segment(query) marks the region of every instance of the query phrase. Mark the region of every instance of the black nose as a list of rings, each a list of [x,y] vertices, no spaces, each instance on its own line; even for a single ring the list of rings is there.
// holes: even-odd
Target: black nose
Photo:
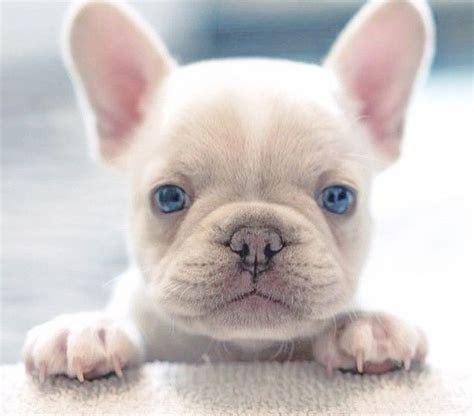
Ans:
[[[268,268],[269,260],[282,250],[284,246],[283,241],[279,233],[275,230],[267,228],[244,227],[237,230],[231,237],[229,246],[232,251],[239,254],[241,258],[243,268],[253,273],[253,279],[255,280],[258,274]]]

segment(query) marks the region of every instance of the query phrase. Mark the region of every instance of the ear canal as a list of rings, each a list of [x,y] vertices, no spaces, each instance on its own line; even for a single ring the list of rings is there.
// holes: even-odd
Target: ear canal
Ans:
[[[81,97],[85,100],[87,117],[93,124],[90,128],[90,132],[94,137],[94,142],[102,158],[112,164],[119,164],[133,140],[134,133],[144,119],[151,96],[161,82],[170,72],[175,64],[165,47],[139,18],[124,6],[102,1],[92,1],[83,4],[73,11],[67,25],[65,36],[65,47],[66,61],[75,80]]]
[[[343,87],[359,106],[358,117],[367,127],[375,148],[380,158],[386,162],[391,162],[398,157],[405,121],[405,116],[415,84],[420,74],[432,58],[433,30],[433,21],[428,7],[424,0],[387,0],[383,2],[370,2],[351,20],[334,45],[325,62],[325,66],[334,72]]]

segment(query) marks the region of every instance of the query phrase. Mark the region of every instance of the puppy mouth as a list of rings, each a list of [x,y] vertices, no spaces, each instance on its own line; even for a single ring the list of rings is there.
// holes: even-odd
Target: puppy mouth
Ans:
[[[287,304],[271,295],[259,291],[255,288],[253,290],[237,296],[231,299],[231,300],[227,302],[222,306],[226,305],[233,304],[231,303],[239,302],[251,297],[259,297],[264,299],[270,302],[289,308]]]
[[[255,288],[252,290],[234,297],[229,300],[224,302],[212,309],[212,312],[218,312],[225,311],[230,309],[236,311],[238,310],[242,312],[256,313],[260,311],[266,310],[267,312],[274,311],[274,312],[286,310],[286,312],[293,312],[293,309],[286,303],[282,300],[270,294],[262,292]]]

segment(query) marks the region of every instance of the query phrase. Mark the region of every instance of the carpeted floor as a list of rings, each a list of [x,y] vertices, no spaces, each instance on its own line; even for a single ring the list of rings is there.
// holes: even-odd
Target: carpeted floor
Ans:
[[[472,387],[470,377],[464,374],[438,371],[431,369],[410,372],[400,371],[381,376],[364,376],[339,373],[328,379],[322,370],[312,362],[295,363],[211,364],[194,365],[159,363],[148,364],[144,368],[127,372],[123,380],[113,376],[97,381],[80,383],[63,377],[53,379],[42,385],[26,376],[21,365],[3,366],[0,371],[2,383],[3,415],[37,414],[84,415],[126,414],[187,415],[253,415],[381,415],[449,415],[472,415]]]

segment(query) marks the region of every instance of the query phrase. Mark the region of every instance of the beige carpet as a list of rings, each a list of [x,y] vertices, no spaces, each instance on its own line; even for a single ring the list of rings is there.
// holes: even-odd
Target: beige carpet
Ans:
[[[123,380],[113,377],[81,384],[75,381],[60,377],[41,385],[24,374],[22,366],[2,366],[0,372],[2,387],[2,414],[10,415],[33,414],[83,415],[124,414],[189,415],[346,415],[363,414],[397,415],[472,414],[472,390],[470,377],[466,374],[446,373],[431,369],[408,372],[401,371],[381,376],[363,376],[339,373],[329,380],[321,370],[311,362],[302,363],[218,364],[193,365],[158,363],[150,364],[139,370],[128,372]]]

